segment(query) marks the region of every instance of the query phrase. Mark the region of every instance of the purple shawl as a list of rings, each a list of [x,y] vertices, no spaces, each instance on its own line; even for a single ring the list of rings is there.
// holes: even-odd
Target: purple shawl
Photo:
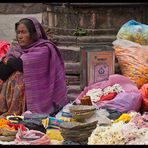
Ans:
[[[28,46],[27,48],[23,49],[19,46],[14,49],[11,49],[7,56],[11,56],[20,57],[23,61],[23,69],[24,73],[23,74],[24,76],[25,90],[27,109],[33,113],[50,113],[54,111],[54,109],[53,102],[62,107],[66,104],[68,103],[67,96],[67,89],[65,75],[64,63],[62,58],[58,49],[54,44],[49,41],[43,28],[41,25],[35,18],[29,17],[28,19],[32,20],[35,26],[37,33],[38,37],[38,41]]]

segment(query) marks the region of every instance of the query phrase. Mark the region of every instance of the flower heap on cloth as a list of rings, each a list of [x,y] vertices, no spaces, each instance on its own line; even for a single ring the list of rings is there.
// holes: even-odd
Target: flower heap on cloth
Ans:
[[[88,145],[93,144],[107,144],[111,145],[118,144],[122,145],[137,144],[148,144],[148,132],[147,128],[138,128],[135,124],[131,122],[127,123],[125,123],[122,121],[121,121],[117,123],[114,123],[110,126],[97,126],[97,128],[93,131],[91,135],[88,139]]]
[[[95,103],[99,101],[110,100],[114,98],[117,94],[121,92],[125,92],[121,85],[117,84],[112,85],[114,86],[109,86],[103,89],[97,88],[99,89],[93,89],[89,90],[86,94],[86,96],[90,96],[92,102]]]
[[[129,112],[131,113],[123,114],[109,126],[101,126],[98,124],[97,126],[93,131],[91,135],[88,139],[88,144],[127,144],[127,145],[132,144],[148,144],[148,122],[146,122],[148,118],[148,114],[146,113],[145,112],[142,116],[140,113],[134,112]],[[130,120],[129,117],[126,116],[130,116]]]

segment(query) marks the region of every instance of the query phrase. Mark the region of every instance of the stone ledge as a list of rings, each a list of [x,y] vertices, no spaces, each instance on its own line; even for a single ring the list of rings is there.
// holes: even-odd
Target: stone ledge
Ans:
[[[78,75],[66,75],[66,82],[67,86],[72,85],[80,85],[80,76]]]
[[[80,85],[70,85],[66,87],[68,87],[68,91],[69,95],[71,93],[79,93],[77,94],[81,93],[82,89],[81,91]]]
[[[72,94],[68,94],[67,96],[70,101],[74,101],[78,96],[79,94],[74,93]]]
[[[63,63],[65,64],[66,74],[76,74],[74,75],[78,74],[79,76],[80,72],[80,62],[75,62],[77,63]]]
[[[58,47],[65,62],[75,62],[73,63],[78,62],[80,61],[80,48],[72,46],[67,47],[63,46],[58,46]]]
[[[112,45],[112,43],[115,39],[116,41],[116,36],[114,35],[106,35],[102,36],[104,35],[96,36],[77,36],[79,37],[74,36],[70,36],[60,35],[58,36],[54,35],[53,38],[54,41],[55,39],[58,46],[68,46],[66,47],[71,46],[78,47],[82,45],[82,46],[85,45],[90,45],[88,44],[94,45],[92,44],[98,45],[103,44]]]

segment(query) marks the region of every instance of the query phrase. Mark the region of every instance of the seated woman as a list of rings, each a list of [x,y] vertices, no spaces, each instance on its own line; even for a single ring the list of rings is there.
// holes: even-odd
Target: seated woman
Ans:
[[[22,18],[19,22],[15,24],[16,37],[18,42],[18,46],[11,48],[7,54],[2,59],[3,63],[12,67],[14,71],[7,80],[2,83],[0,89],[1,87],[0,94],[0,115],[4,116],[11,115],[15,113],[16,115],[20,115],[27,110],[33,113],[44,113],[51,114],[56,111],[57,108],[61,108],[68,103],[67,96],[67,88],[66,84],[65,75],[64,63],[60,53],[57,47],[53,43],[49,41],[41,24],[34,18],[29,17],[27,18]]]

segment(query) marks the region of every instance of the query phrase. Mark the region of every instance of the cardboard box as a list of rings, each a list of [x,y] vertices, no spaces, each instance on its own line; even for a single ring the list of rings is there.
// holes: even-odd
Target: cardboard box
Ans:
[[[108,80],[109,76],[109,75],[114,74],[115,70],[115,55],[114,50],[112,47],[104,45],[98,45],[100,46],[88,47],[80,47],[80,51],[81,57],[80,62],[81,66],[80,75],[80,85],[81,89],[84,89],[84,87],[92,84],[98,82],[106,80]]]

